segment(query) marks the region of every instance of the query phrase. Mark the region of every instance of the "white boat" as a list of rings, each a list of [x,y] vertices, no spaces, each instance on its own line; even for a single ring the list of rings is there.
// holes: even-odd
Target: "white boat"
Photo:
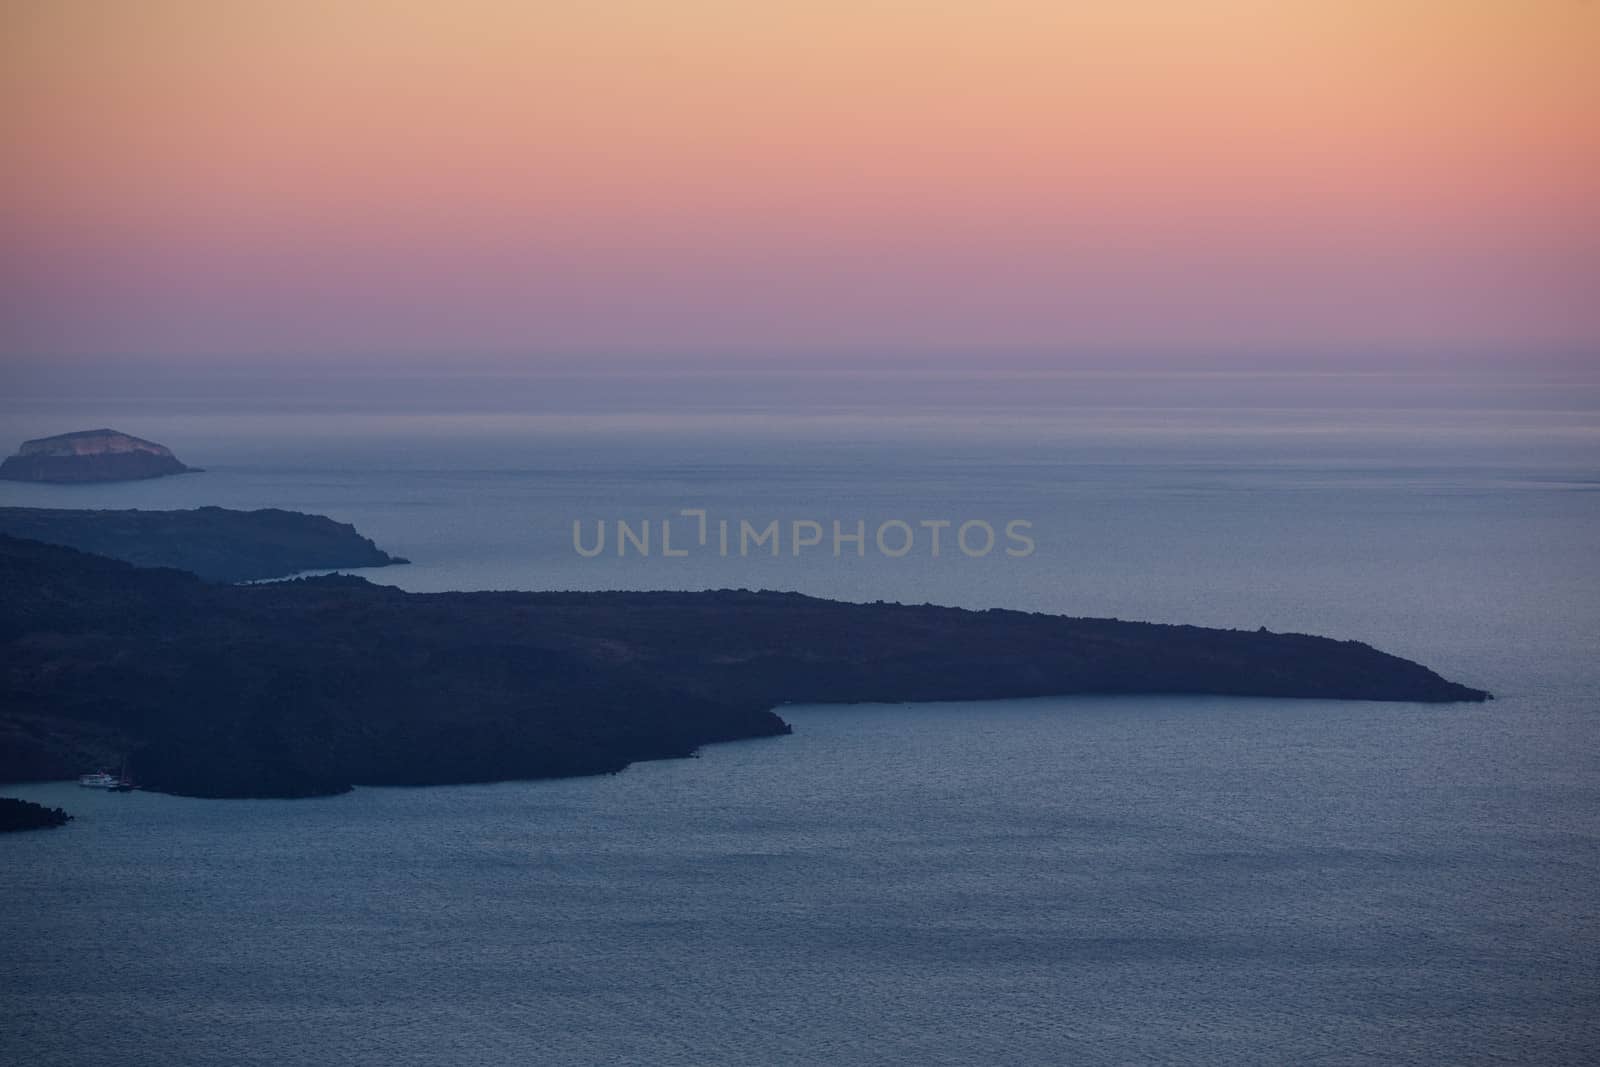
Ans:
[[[112,789],[118,787],[122,781],[119,777],[102,771],[81,775],[79,781],[80,786],[90,788]]]

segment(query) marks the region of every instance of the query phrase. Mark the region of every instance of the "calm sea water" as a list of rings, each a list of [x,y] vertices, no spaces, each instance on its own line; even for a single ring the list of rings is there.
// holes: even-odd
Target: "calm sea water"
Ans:
[[[897,599],[1316,632],[1371,641],[1501,697],[1483,707],[1153,698],[784,710],[797,733],[587,780],[356,793],[320,801],[209,802],[36,784],[5,791],[73,810],[68,829],[0,839],[0,1059],[40,1064],[395,1063],[1585,1063],[1600,1049],[1600,427],[1591,406],[1510,393],[1442,404],[1205,404],[952,406],[942,410],[818,409],[803,417],[766,410],[392,414],[14,409],[3,426],[15,438],[104,423],[166,442],[207,474],[105,488],[5,486],[0,503],[82,507],[279,506],[332,514],[417,563],[367,574],[412,589],[766,586],[858,599]],[[571,549],[572,520],[669,518],[688,506],[737,520],[1029,519],[1038,548],[1030,558],[792,556],[582,559]]]

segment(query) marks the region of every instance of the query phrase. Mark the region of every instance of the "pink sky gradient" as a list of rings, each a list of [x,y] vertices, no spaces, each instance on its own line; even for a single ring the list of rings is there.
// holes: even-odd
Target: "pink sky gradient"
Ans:
[[[436,358],[523,365],[580,352],[629,359],[709,354],[1005,352],[1126,353],[1182,359],[1340,352],[1410,356],[1589,354],[1600,339],[1600,210],[1600,5],[1576,0],[1195,0],[1139,4],[999,0],[983,3],[649,0],[590,5],[242,2],[20,0],[0,13],[4,353],[11,359],[152,356],[244,365],[267,358]]]

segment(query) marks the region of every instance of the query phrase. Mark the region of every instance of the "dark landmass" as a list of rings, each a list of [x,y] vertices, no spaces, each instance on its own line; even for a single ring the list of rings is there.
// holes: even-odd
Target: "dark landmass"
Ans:
[[[37,482],[72,483],[137,480],[198,471],[180,462],[166,446],[109,429],[72,432],[23,442],[18,453],[0,462],[0,479]]]
[[[72,817],[60,808],[50,808],[31,802],[13,798],[0,798],[0,833],[49,828],[65,825]]]
[[[0,507],[0,534],[63,545],[147,567],[174,567],[215,582],[238,582],[283,577],[305,571],[384,566],[408,562],[383,551],[351,525],[339,523],[327,517],[277,509],[241,511],[208,506],[191,510],[108,510]]]
[[[213,585],[180,570],[142,568],[58,546],[0,537],[0,781],[60,779],[128,757],[130,774],[146,788],[197,796],[300,796],[339,792],[353,785],[421,785],[611,773],[637,760],[688,756],[705,743],[788,733],[773,707],[785,702],[930,701],[1099,693],[1174,693],[1442,702],[1485,700],[1489,694],[1445,680],[1422,666],[1360,644],[1307,636],[924,606],[841,603],[784,593],[729,591],[693,593],[408,593],[345,575],[245,586]]]

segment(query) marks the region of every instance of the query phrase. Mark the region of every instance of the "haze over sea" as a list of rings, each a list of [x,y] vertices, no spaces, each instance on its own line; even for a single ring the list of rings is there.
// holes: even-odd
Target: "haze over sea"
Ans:
[[[781,709],[795,736],[707,748],[701,759],[640,765],[609,778],[410,790],[374,788],[320,800],[220,802],[34,784],[4,790],[75,812],[69,828],[0,841],[0,1018],[25,1062],[230,1063],[1352,1063],[1593,1062],[1600,1025],[1600,387],[1579,374],[799,374],[573,375],[349,381],[295,394],[274,381],[15,394],[0,407],[1,450],[32,436],[105,425],[162,442],[205,474],[107,486],[0,485],[0,504],[72,507],[280,507],[333,515],[414,564],[365,574],[410,590],[767,587],[856,600],[883,599],[1318,633],[1365,641],[1497,694],[1487,705],[1433,706],[1150,696],[922,706]],[[823,545],[792,556],[579,557],[571,523],[676,519],[684,507],[731,519],[867,523],[867,557]],[[869,531],[887,519],[1029,520],[1037,551],[1025,558],[877,554]]]

